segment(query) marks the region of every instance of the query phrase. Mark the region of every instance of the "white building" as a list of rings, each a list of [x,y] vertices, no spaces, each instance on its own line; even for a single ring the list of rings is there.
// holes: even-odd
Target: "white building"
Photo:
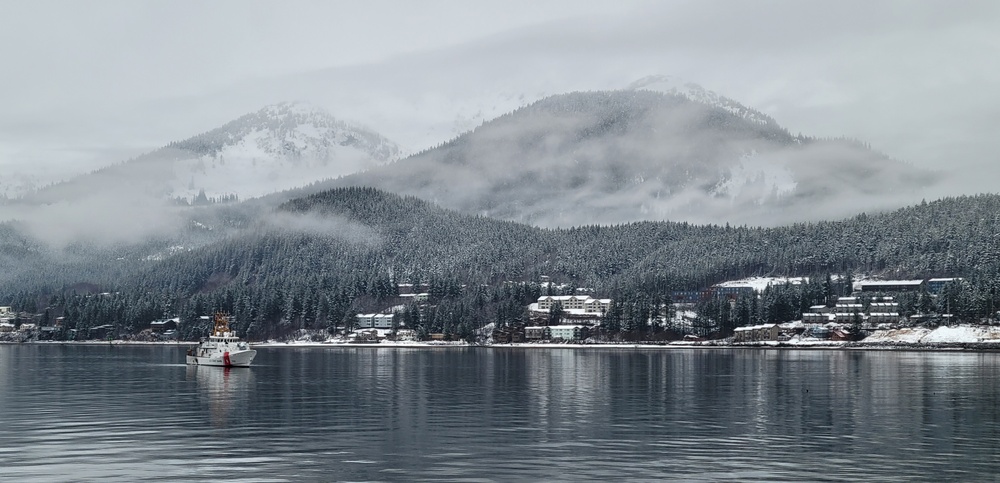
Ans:
[[[374,328],[379,329],[386,329],[392,327],[393,314],[376,314],[358,314],[357,319],[357,328],[362,329]]]
[[[567,296],[543,296],[538,298],[538,306],[539,310],[550,310],[555,303],[559,302],[564,310],[585,310],[585,304],[588,300],[592,300],[590,296],[578,295],[569,295]]]
[[[400,294],[400,297],[406,299],[410,299],[416,302],[427,302],[429,298],[429,293],[410,293],[408,294]]]
[[[869,312],[873,313],[880,312],[878,313],[898,312],[899,308],[899,304],[895,302],[872,302],[869,307]]]
[[[584,309],[586,313],[591,313],[596,314],[601,313],[605,313],[610,309],[611,299],[591,299],[584,302]]]
[[[863,305],[856,303],[843,303],[845,304],[838,303],[834,308],[834,312],[840,314],[844,314],[863,313]]]
[[[568,295],[564,296],[545,296],[539,297],[536,305],[538,311],[549,311],[557,301],[567,313],[580,315],[587,314],[599,314],[607,312],[611,303],[611,299],[595,299],[587,295]]]
[[[358,314],[356,318],[356,322],[357,328],[374,328],[374,318],[376,314]]]
[[[399,329],[396,333],[396,341],[417,341],[417,334],[415,330],[409,329]]]
[[[570,341],[580,340],[585,337],[586,327],[581,325],[559,325],[555,326],[548,326],[550,339],[560,339]]]
[[[803,323],[824,323],[828,322],[833,318],[832,313],[826,312],[809,312],[802,314],[802,319],[801,319]]]
[[[868,322],[873,324],[878,323],[892,323],[899,322],[900,318],[900,314],[897,312],[871,312],[868,316]]]
[[[392,328],[393,314],[375,314],[373,321],[373,328]]]

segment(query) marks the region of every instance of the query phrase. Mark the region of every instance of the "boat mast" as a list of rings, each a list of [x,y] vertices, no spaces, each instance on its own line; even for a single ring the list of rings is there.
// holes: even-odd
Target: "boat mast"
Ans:
[[[217,312],[214,317],[214,326],[212,334],[215,337],[228,337],[230,331],[228,323],[229,317],[225,314],[221,312]]]

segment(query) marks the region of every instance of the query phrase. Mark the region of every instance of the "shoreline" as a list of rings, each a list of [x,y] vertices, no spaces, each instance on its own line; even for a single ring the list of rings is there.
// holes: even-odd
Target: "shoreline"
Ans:
[[[780,350],[859,350],[927,352],[1000,352],[1000,340],[975,342],[892,342],[888,341],[868,342],[834,342],[824,341],[791,343],[778,341],[738,344],[704,343],[676,343],[660,344],[638,343],[522,343],[480,344],[461,342],[391,342],[369,343],[334,342],[308,342],[302,341],[249,343],[253,348],[304,349],[366,348],[381,349],[440,349],[463,348],[500,349],[571,349],[578,350],[601,349],[636,350],[683,350],[698,349],[702,350],[735,349]],[[116,340],[112,341],[0,341],[0,345],[68,345],[91,346],[186,346],[197,345],[199,341],[134,341]]]

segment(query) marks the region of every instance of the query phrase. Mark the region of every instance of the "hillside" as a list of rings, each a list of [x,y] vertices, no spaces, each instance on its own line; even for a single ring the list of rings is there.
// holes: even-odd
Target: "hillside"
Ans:
[[[300,104],[285,103],[268,107],[239,118],[216,129],[164,147],[136,158],[55,184],[15,199],[0,199],[0,221],[17,221],[23,232],[58,249],[76,244],[114,245],[143,243],[152,240],[170,240],[187,231],[191,221],[184,207],[231,203],[300,187],[392,161],[400,155],[395,144],[374,132],[339,121],[324,111]]]
[[[175,250],[164,240],[155,258],[148,255],[151,245],[122,246],[100,252],[77,246],[66,253],[39,252],[36,243],[4,231],[4,247],[11,257],[0,257],[4,272],[14,275],[0,282],[0,305],[26,306],[42,300],[104,307],[74,313],[79,323],[95,324],[97,314],[133,327],[155,313],[195,314],[222,309],[254,323],[259,336],[301,327],[325,327],[359,311],[378,310],[394,300],[396,282],[429,283],[437,299],[462,307],[465,320],[488,321],[515,315],[537,291],[542,274],[571,287],[587,287],[607,296],[630,299],[640,295],[650,305],[675,290],[702,288],[721,281],[756,275],[814,275],[851,273],[897,277],[961,276],[969,280],[967,318],[992,313],[990,307],[1000,307],[997,273],[999,269],[996,212],[1000,211],[1000,195],[987,195],[940,200],[878,215],[860,215],[844,221],[800,224],[777,228],[705,226],[671,222],[648,222],[551,230],[444,209],[413,197],[403,197],[369,188],[342,188],[292,200],[275,210],[248,205],[225,216],[217,214],[202,230],[216,230],[215,223],[227,226],[227,235],[201,241],[203,245]],[[6,265],[16,260],[35,257],[39,264]],[[87,296],[95,292],[113,293],[107,301]],[[512,287],[507,282],[529,282]]]
[[[476,129],[428,151],[339,180],[337,186],[372,186],[392,192],[416,196],[453,209],[547,227],[666,219],[698,222],[776,225],[797,221],[843,218],[861,211],[892,209],[918,200],[917,191],[933,182],[933,177],[848,140],[820,140],[791,135],[767,116],[720,97],[702,93],[702,99],[692,101],[691,94],[664,94],[642,88],[628,91],[580,92],[549,97],[486,123]]]

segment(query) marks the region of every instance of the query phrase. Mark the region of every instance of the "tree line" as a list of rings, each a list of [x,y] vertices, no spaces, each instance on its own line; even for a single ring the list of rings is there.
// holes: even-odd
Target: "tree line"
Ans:
[[[149,240],[139,244],[110,247],[73,246],[56,253],[7,224],[0,228],[0,265],[8,277],[0,279],[0,304],[31,312],[63,313],[68,328],[82,330],[111,323],[120,334],[135,333],[157,318],[180,316],[189,338],[204,330],[196,317],[220,310],[234,314],[242,334],[254,339],[282,337],[301,329],[324,329],[349,325],[356,314],[379,311],[399,302],[397,288],[400,283],[429,284],[432,296],[427,307],[406,307],[401,317],[423,333],[449,332],[464,338],[486,323],[508,324],[526,320],[525,306],[540,296],[542,275],[616,300],[604,318],[608,332],[659,337],[676,333],[668,302],[671,291],[701,289],[721,281],[761,275],[810,275],[818,281],[794,287],[771,287],[760,295],[725,304],[709,299],[697,307],[696,332],[725,335],[738,325],[794,319],[801,310],[845,288],[824,287],[828,274],[877,273],[895,278],[957,276],[966,279],[938,297],[902,296],[906,312],[927,313],[930,304],[968,322],[993,317],[1000,304],[996,231],[1000,197],[994,195],[948,198],[882,214],[864,214],[839,222],[802,223],[780,228],[742,227],[653,222],[549,230],[446,210],[415,198],[394,195],[369,188],[339,188],[292,200],[277,208],[245,203],[193,212],[216,230],[195,228],[177,235],[193,248],[172,253],[167,250],[177,239]],[[274,224],[275,216],[297,222]]]

